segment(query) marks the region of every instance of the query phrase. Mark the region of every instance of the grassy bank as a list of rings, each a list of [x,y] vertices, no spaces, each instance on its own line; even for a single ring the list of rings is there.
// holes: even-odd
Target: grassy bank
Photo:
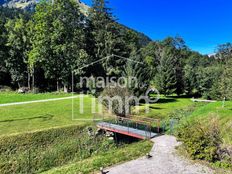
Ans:
[[[120,163],[127,161],[133,160],[145,155],[146,153],[150,152],[151,149],[153,145],[154,144],[149,141],[145,141],[137,143],[136,143],[129,145],[124,146],[119,148],[120,149],[114,149],[110,150],[107,152],[103,152],[99,154],[85,160],[78,162],[69,164],[65,166],[58,168],[53,169],[49,171],[42,173],[45,174],[74,174],[78,173],[87,174],[94,172],[94,171],[99,172],[100,167],[107,167]]]
[[[88,173],[97,170],[101,167],[107,167],[122,162],[135,159],[141,156],[143,156],[151,150],[152,144],[150,141],[145,141],[128,145],[130,144],[122,144],[116,145],[113,140],[109,140],[105,135],[92,136],[88,134],[88,129],[85,125],[79,126],[72,126],[48,129],[47,130],[31,132],[21,134],[4,136],[0,137],[0,174],[17,173],[39,173],[43,172],[48,173]],[[96,131],[96,130],[93,124],[92,129]],[[57,167],[59,168],[52,169],[52,168]]]
[[[225,103],[225,107],[222,107],[222,102],[218,102],[205,105],[198,108],[188,117],[188,119],[190,122],[194,120],[201,120],[202,122],[206,122],[210,121],[208,119],[216,118],[219,120],[220,128],[224,143],[227,144],[232,145],[232,101],[228,101]]]
[[[76,162],[84,160],[93,156],[112,149],[118,150],[116,146],[112,140],[108,140],[108,138],[100,135],[98,136],[89,136],[86,126],[71,126],[67,127],[63,127],[38,131],[10,136],[4,136],[0,138],[0,174],[17,173],[39,173],[50,169],[56,167],[64,165],[70,162]]]
[[[191,158],[195,160],[203,160],[209,162],[213,166],[217,168],[224,168],[229,170],[229,174],[231,172],[232,164],[232,117],[232,101],[226,101],[224,108],[222,102],[211,103],[202,105],[198,107],[191,113],[184,114],[184,118],[181,114],[178,118],[181,118],[180,123],[177,127],[176,134],[179,140],[183,142],[183,151],[186,151]]]

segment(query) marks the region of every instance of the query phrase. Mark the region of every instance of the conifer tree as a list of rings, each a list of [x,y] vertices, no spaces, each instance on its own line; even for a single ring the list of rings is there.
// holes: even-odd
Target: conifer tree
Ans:
[[[133,51],[125,66],[124,72],[124,76],[128,79],[128,87],[131,92],[136,96],[140,96],[141,94],[145,94],[145,93],[149,87],[152,76],[152,74],[151,70],[146,61],[142,58],[141,53],[139,53],[135,51]]]
[[[158,68],[158,72],[156,76],[156,86],[159,91],[165,95],[169,95],[175,93],[176,91],[176,87],[177,79],[176,81],[175,63],[175,57],[173,57],[173,49],[169,47],[170,48],[165,48],[162,52],[161,57],[160,64]]]
[[[93,5],[91,10],[90,11],[90,18],[92,29],[92,33],[94,45],[94,59],[95,61],[104,58],[108,57],[104,62],[103,60],[102,66],[104,69],[106,74],[109,75],[118,75],[120,72],[119,67],[125,64],[125,60],[113,56],[111,55],[116,55],[125,56],[125,52],[123,50],[125,44],[123,38],[122,38],[120,29],[115,21],[115,20],[111,12],[111,9],[107,7],[107,1],[103,0],[93,0]]]

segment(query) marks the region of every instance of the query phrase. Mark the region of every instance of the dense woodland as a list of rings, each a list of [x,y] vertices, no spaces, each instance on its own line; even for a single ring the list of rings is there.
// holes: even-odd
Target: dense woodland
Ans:
[[[232,99],[232,44],[228,43],[223,45],[218,46],[215,56],[209,57],[193,51],[187,46],[181,37],[169,37],[161,41],[151,41],[150,43],[148,38],[118,23],[111,10],[107,5],[104,0],[93,0],[93,4],[86,16],[81,12],[79,4],[71,0],[56,0],[54,4],[46,1],[43,1],[38,4],[34,12],[27,12],[15,9],[1,8],[0,11],[0,88],[10,87],[13,89],[24,87],[41,91],[48,91],[61,90],[68,91],[71,85],[72,71],[75,75],[77,81],[79,76],[95,77],[99,76],[108,77],[115,77],[130,76],[137,77],[140,83],[145,83],[158,89],[162,94],[167,95],[175,94],[202,97],[209,99]],[[111,55],[116,55],[132,59],[143,63],[143,65],[138,64],[112,56],[106,60],[85,68],[79,68]],[[144,92],[144,89],[131,89],[136,95]]]

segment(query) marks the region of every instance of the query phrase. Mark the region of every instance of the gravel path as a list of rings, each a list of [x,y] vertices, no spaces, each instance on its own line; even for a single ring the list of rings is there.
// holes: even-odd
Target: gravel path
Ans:
[[[151,154],[153,157],[149,159],[146,159],[145,157],[116,166],[109,169],[108,168],[109,174],[212,174],[215,172],[213,171],[207,167],[199,164],[194,164],[187,160],[183,158],[182,158],[175,154],[175,147],[181,144],[177,142],[175,137],[171,136],[164,135],[153,139],[151,140],[155,143],[152,149]]]

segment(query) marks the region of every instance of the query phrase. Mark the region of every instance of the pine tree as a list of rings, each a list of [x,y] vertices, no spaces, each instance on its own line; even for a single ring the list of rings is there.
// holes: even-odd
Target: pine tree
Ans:
[[[125,66],[124,72],[124,76],[128,79],[128,87],[131,92],[136,96],[140,96],[141,94],[145,94],[150,85],[150,81],[152,76],[152,73],[150,68],[144,59],[142,58],[141,53],[136,52],[138,51],[133,51]]]
[[[156,86],[159,91],[163,94],[165,95],[169,95],[175,93],[176,91],[176,87],[177,79],[176,81],[175,63],[175,57],[173,57],[173,49],[169,47],[170,48],[165,48],[162,52],[161,57],[160,64],[158,68],[158,73],[156,76]]]
[[[107,1],[103,0],[93,0],[93,6],[90,12],[91,29],[91,33],[93,37],[94,47],[94,60],[100,60],[109,56],[108,59],[103,62],[102,65],[107,75],[118,75],[120,72],[119,68],[123,65],[125,64],[125,60],[111,56],[114,55],[125,56],[124,48],[125,44],[121,34],[121,30],[117,23],[116,23],[114,18],[111,12],[111,9],[106,6],[107,5]]]

